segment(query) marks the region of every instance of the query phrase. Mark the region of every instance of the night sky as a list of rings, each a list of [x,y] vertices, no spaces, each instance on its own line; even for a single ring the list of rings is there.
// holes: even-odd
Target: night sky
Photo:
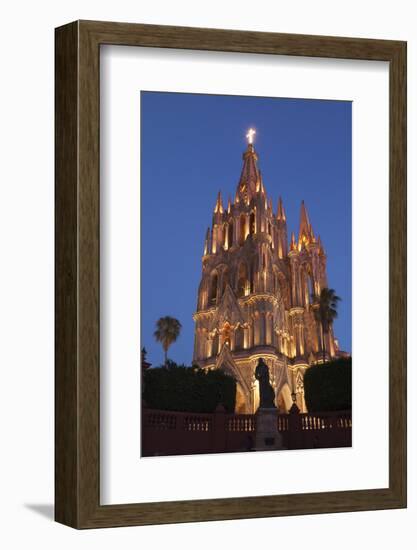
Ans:
[[[250,127],[256,128],[255,145],[268,198],[272,198],[275,213],[279,194],[284,199],[289,239],[293,229],[298,236],[300,205],[304,198],[316,238],[320,234],[326,252],[329,285],[342,299],[339,306],[339,317],[335,323],[335,334],[342,350],[351,351],[351,102],[142,92],[141,99],[141,345],[146,347],[150,361],[155,367],[163,362],[163,349],[154,339],[155,323],[159,317],[169,315],[179,319],[183,327],[179,340],[169,348],[168,356],[178,363],[192,364],[194,325],[192,315],[196,307],[205,233],[211,222],[217,193],[221,189],[224,205],[229,195],[234,197],[242,166],[242,156],[247,144],[245,136]]]

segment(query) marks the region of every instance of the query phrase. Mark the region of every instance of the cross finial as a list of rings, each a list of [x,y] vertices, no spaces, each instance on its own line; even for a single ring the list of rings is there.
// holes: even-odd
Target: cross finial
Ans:
[[[256,133],[256,131],[252,128],[251,127],[246,135],[249,144],[253,144],[253,137]]]

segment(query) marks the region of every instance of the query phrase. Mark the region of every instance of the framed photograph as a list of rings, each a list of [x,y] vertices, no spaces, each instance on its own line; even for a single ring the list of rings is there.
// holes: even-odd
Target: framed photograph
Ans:
[[[406,42],[84,21],[76,21],[56,30],[56,520],[76,529],[397,508],[406,507]]]

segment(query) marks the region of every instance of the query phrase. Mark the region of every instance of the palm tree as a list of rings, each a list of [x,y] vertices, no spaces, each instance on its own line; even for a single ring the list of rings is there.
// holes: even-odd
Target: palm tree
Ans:
[[[159,318],[156,324],[156,329],[154,335],[156,341],[161,342],[164,351],[164,355],[165,367],[167,364],[167,353],[170,345],[176,341],[180,333],[182,326],[179,320],[175,318],[168,316]]]
[[[326,353],[325,346],[325,336],[328,332],[333,322],[338,316],[337,308],[338,306],[338,302],[342,299],[336,295],[334,289],[324,288],[321,291],[320,296],[317,297],[313,295],[312,299],[313,303],[313,308],[315,319],[320,323],[321,329],[322,341],[323,363],[325,362],[325,357]]]

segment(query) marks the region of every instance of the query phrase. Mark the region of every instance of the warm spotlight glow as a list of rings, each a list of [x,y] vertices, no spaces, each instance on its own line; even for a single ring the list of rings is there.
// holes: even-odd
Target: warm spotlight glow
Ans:
[[[249,144],[253,144],[253,138],[256,133],[256,131],[252,128],[250,128],[246,136]]]

